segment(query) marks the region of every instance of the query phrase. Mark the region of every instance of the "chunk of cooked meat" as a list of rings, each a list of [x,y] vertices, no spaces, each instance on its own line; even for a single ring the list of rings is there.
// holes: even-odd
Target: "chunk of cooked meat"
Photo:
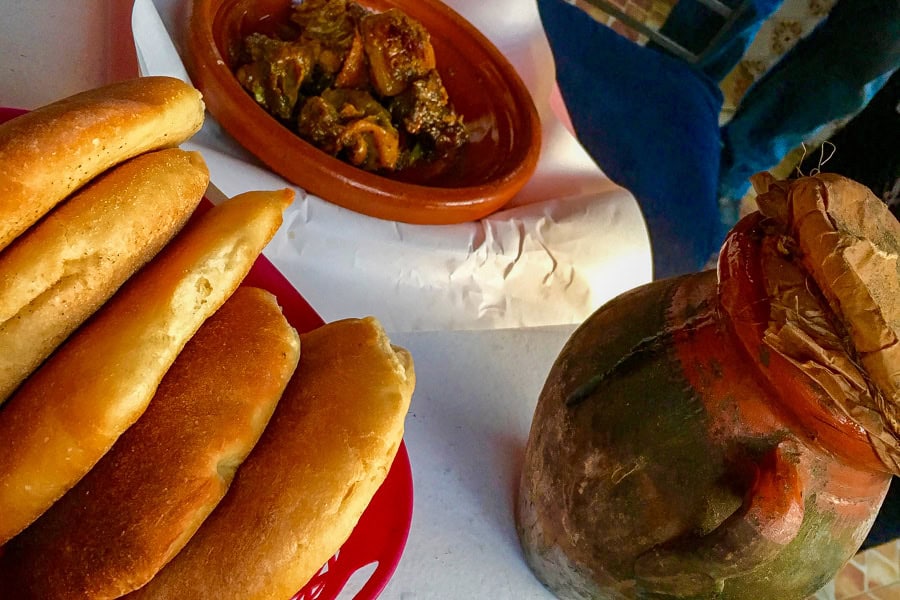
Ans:
[[[443,156],[451,153],[465,144],[468,139],[468,132],[460,115],[456,113],[449,102],[449,98],[437,71],[433,70],[426,75],[412,82],[404,92],[392,99],[390,109],[393,120],[403,130],[416,138],[423,145],[426,156]]]
[[[368,11],[357,3],[346,0],[306,0],[295,5],[290,19],[302,29],[298,42],[314,48],[317,65],[326,76],[332,77],[341,70],[358,34],[358,23]]]
[[[315,96],[306,101],[300,111],[297,122],[299,135],[327,153],[336,156],[340,149],[338,140],[343,129],[337,108],[320,96]]]
[[[411,82],[434,70],[436,65],[435,57],[429,34],[422,25],[397,9],[391,9],[381,13],[368,14],[360,21],[360,29],[367,58],[369,62],[371,80],[377,94],[386,97],[395,96],[405,90]]]
[[[324,91],[321,96],[310,98],[304,105],[298,118],[298,131],[300,135],[332,155],[344,157],[353,164],[369,170],[394,169],[400,156],[399,134],[390,121],[390,115],[369,92],[346,89],[330,89]]]
[[[375,14],[352,0],[303,0],[293,6],[290,22],[273,37],[255,33],[245,38],[240,64],[235,71],[240,82],[267,111],[287,122],[296,133],[322,150],[367,170],[393,170],[406,168],[421,160],[433,161],[451,157],[469,138],[461,116],[454,111],[435,65],[435,57],[429,34],[422,25],[396,8]]]
[[[314,64],[314,58],[307,47],[292,42],[279,40],[260,34],[252,34],[244,40],[244,51],[247,56],[247,61],[236,69],[236,77],[243,87],[263,106],[271,113],[283,119],[290,119],[298,100],[300,87],[310,72]]]
[[[349,11],[348,0],[306,0],[294,5],[290,19],[301,28],[301,36],[307,40],[314,40],[329,48],[346,50],[350,45],[357,26],[357,20],[362,14]]]
[[[369,86],[368,68],[361,36],[357,30],[354,36],[350,47],[344,60],[340,71],[337,75],[334,82],[335,87],[346,88],[364,89]]]

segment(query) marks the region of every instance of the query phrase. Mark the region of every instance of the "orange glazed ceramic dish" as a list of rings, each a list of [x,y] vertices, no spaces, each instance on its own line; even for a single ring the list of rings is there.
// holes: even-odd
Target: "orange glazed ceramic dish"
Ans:
[[[397,9],[420,24],[430,37],[436,68],[456,113],[463,116],[469,138],[451,161],[424,162],[394,171],[374,173],[352,165],[313,146],[272,116],[243,88],[234,74],[242,41],[251,33],[273,34],[288,22],[292,4],[287,0],[196,0],[192,7],[185,59],[192,80],[202,92],[209,111],[227,132],[274,171],[313,194],[341,206],[374,217],[420,224],[449,224],[479,219],[501,208],[526,184],[536,168],[541,143],[539,118],[529,92],[505,57],[474,27],[438,0],[366,0],[360,4],[376,13]]]

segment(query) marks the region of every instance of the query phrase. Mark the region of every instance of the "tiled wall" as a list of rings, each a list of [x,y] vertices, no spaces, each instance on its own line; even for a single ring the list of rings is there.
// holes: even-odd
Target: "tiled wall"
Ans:
[[[839,572],[833,580],[809,600],[900,600],[900,540],[896,540],[858,554]]]

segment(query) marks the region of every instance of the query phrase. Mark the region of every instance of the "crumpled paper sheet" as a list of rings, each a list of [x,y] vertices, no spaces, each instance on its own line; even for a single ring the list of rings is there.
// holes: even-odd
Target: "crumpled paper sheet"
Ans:
[[[849,335],[863,368],[877,389],[857,403],[853,395],[841,404],[862,424],[883,460],[895,473],[900,474],[900,305],[900,225],[883,202],[862,185],[838,176],[824,174],[795,182],[791,194],[795,228],[807,264],[829,301],[847,325]]]
[[[862,185],[837,175],[824,174],[788,182],[775,182],[772,177],[760,176],[753,183],[760,193],[758,200],[763,213],[790,225],[798,265],[771,252],[768,261],[772,321],[765,337],[766,343],[801,369],[831,397],[835,406],[863,427],[880,458],[893,473],[900,475],[900,291],[900,224],[878,198]],[[812,278],[845,329],[838,331],[830,324],[819,298],[809,290],[808,278]],[[848,356],[845,345],[854,349]]]
[[[295,188],[298,197],[285,214],[285,224],[264,252],[325,320],[376,315],[388,331],[506,328],[580,323],[600,305],[622,292],[652,279],[649,237],[634,196],[609,181],[565,127],[551,104],[555,92],[554,66],[535,6],[516,0],[450,0],[446,3],[479,28],[513,63],[534,98],[543,126],[542,154],[534,177],[505,209],[477,222],[443,226],[412,225],[376,219],[348,211],[301,190],[269,171],[228,136],[209,115],[202,131],[183,147],[201,151],[209,165],[212,182],[226,197],[251,189]],[[188,79],[177,50],[188,20],[188,0],[135,0],[132,27],[142,74],[166,74]]]

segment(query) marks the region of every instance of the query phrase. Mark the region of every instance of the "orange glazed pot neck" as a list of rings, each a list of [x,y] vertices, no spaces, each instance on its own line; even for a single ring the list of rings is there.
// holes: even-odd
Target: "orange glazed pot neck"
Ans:
[[[759,213],[753,213],[740,221],[728,235],[718,258],[718,291],[720,312],[746,354],[750,366],[756,370],[764,384],[771,389],[774,406],[795,428],[796,433],[810,445],[815,446],[857,468],[885,472],[890,471],[878,457],[864,428],[837,406],[816,380],[766,343],[765,336],[770,324],[772,304],[765,285],[767,274],[764,270],[761,250],[766,237],[766,218]]]

